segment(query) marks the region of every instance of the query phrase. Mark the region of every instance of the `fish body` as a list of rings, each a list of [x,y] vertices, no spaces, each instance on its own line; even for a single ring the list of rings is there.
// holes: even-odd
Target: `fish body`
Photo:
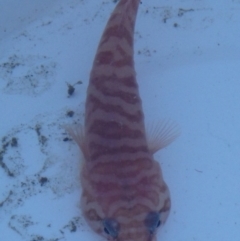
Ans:
[[[153,157],[153,153],[165,145],[163,140],[150,146],[146,135],[142,105],[139,93],[134,66],[134,59],[133,42],[135,21],[140,0],[120,0],[109,19],[99,44],[92,68],[87,94],[85,114],[85,124],[82,133],[70,132],[81,149],[85,158],[81,172],[81,181],[83,190],[81,200],[82,209],[85,218],[94,231],[106,237],[107,240],[126,241],[148,241],[155,240],[155,235],[158,227],[165,223],[171,206],[169,191],[163,179],[160,167]]]

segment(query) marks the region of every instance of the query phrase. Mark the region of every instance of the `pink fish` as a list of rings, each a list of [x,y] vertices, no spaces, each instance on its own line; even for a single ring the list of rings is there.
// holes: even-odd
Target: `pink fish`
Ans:
[[[171,205],[169,191],[167,186],[163,179],[160,167],[153,157],[153,153],[170,143],[177,136],[170,124],[165,125],[155,131],[154,137],[148,139],[145,132],[144,117],[135,74],[133,55],[133,40],[135,21],[140,0],[120,0],[110,18],[101,39],[94,61],[87,93],[85,120],[85,127],[81,130],[69,129],[70,133],[79,146],[84,156],[84,161],[81,173],[82,192],[81,205],[85,218],[94,231],[106,237],[107,240],[126,241],[154,241],[157,230],[167,219]]]

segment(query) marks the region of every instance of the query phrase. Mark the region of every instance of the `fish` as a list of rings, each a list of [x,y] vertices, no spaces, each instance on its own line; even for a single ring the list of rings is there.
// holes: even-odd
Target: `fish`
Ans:
[[[154,159],[153,154],[172,142],[178,135],[174,127],[166,122],[154,128],[150,136],[146,132],[144,117],[134,64],[134,33],[136,18],[139,6],[141,0],[119,0],[108,21],[102,36],[94,59],[87,91],[84,126],[76,128],[69,128],[68,131],[80,148],[83,154],[83,162],[81,170],[81,183],[82,187],[81,206],[84,217],[94,231],[111,241],[155,241],[157,231],[166,221],[170,211],[171,203],[169,189],[163,178],[162,172],[159,163]]]

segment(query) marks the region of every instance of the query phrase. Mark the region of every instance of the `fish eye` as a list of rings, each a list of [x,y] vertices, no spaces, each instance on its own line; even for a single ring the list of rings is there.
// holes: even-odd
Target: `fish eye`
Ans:
[[[154,234],[157,228],[161,225],[160,214],[159,212],[152,212],[148,213],[146,218],[145,220],[145,224],[147,228],[151,234]]]
[[[105,227],[104,226],[104,231],[106,234],[110,234],[107,228]]]
[[[119,225],[116,220],[107,218],[103,220],[103,227],[104,227],[103,229],[105,233],[109,235],[113,238],[116,238],[118,236],[119,226]]]

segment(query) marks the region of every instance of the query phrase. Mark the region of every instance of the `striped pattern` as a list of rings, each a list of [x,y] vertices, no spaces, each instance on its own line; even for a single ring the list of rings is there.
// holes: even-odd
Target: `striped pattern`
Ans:
[[[98,233],[106,236],[108,240],[127,241],[149,241],[155,239],[155,229],[146,225],[153,212],[157,218],[160,214],[160,222],[165,223],[170,207],[170,200],[168,188],[163,180],[159,164],[153,160],[146,138],[141,100],[139,94],[135,74],[133,56],[133,35],[139,0],[120,0],[108,22],[99,45],[93,65],[87,95],[84,134],[79,138],[75,137],[84,154],[86,160],[83,166],[81,178],[83,191],[81,204],[85,218],[93,229]]]

